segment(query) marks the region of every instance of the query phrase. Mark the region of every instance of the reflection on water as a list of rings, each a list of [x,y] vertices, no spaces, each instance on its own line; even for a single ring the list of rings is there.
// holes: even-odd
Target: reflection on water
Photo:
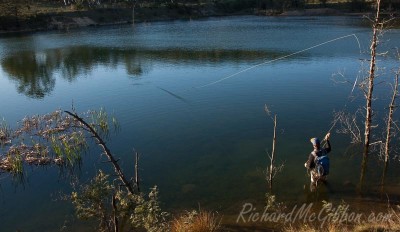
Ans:
[[[10,57],[2,61],[2,66],[5,71],[9,74],[9,77],[17,82],[17,91],[24,94],[29,97],[36,98],[42,98],[54,89],[55,83],[55,79],[53,75],[53,71],[55,66],[59,65],[59,59],[54,59],[53,54],[36,54],[32,52],[24,52],[16,56]]]
[[[152,69],[152,62],[155,60],[170,63],[196,64],[207,63],[218,63],[231,62],[235,63],[250,62],[265,59],[272,59],[282,55],[282,53],[261,51],[233,50],[190,50],[178,49],[156,50],[143,50],[100,47],[80,46],[71,48],[47,50],[42,52],[26,51],[9,56],[2,60],[1,65],[10,78],[17,82],[17,91],[31,98],[42,98],[54,90],[56,75],[59,72],[61,77],[71,82],[80,76],[89,75],[94,66],[103,66],[116,69],[117,65],[124,65],[127,75],[138,77]]]

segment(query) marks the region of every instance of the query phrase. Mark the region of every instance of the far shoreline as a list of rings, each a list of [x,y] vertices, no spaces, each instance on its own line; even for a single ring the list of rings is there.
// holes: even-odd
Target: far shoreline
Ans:
[[[38,32],[61,31],[67,31],[86,28],[115,26],[122,25],[132,25],[131,9],[97,9],[94,10],[57,13],[50,13],[41,15],[32,20],[17,21],[18,25],[9,24],[5,25],[0,25],[0,36],[13,36],[38,33]],[[303,17],[342,16],[349,16],[360,17],[364,15],[370,15],[372,12],[364,12],[354,13],[332,8],[316,8],[312,9],[289,10],[281,13],[276,13],[269,11],[246,11],[231,13],[224,13],[216,12],[212,10],[208,11],[199,11],[194,14],[179,14],[171,10],[165,14],[146,9],[138,9],[135,18],[135,24],[158,22],[165,22],[179,20],[194,20],[211,18],[216,17],[245,16],[280,17]]]

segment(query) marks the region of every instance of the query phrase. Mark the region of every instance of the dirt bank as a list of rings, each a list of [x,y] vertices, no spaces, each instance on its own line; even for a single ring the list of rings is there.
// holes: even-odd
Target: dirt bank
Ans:
[[[121,24],[132,24],[133,18],[132,7],[128,5],[105,5],[100,8],[83,10],[77,10],[70,6],[59,5],[58,8],[54,6],[44,6],[40,5],[26,6],[20,6],[17,8],[0,2],[0,9],[4,12],[8,12],[8,14],[0,14],[0,34],[5,34],[25,32],[45,31],[52,30],[68,30],[81,27],[110,25]],[[229,14],[218,10],[213,7],[205,5],[200,6],[196,5],[171,5],[173,6],[155,7],[135,7],[135,14],[134,21],[139,23],[143,22],[172,20],[181,19],[191,19],[216,16],[254,14],[253,10],[246,10]]]

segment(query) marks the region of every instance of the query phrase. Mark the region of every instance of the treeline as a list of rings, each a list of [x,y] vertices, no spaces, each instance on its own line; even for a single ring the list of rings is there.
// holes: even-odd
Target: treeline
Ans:
[[[135,5],[139,7],[180,7],[189,5],[193,7],[202,7],[207,6],[214,7],[218,10],[229,12],[234,12],[252,9],[260,9],[267,10],[269,9],[282,10],[308,8],[323,8],[327,7],[331,8],[346,9],[353,11],[361,11],[370,10],[375,7],[374,1],[368,0],[289,0],[16,0],[11,2],[22,4],[47,3],[58,4],[66,6],[72,5],[85,8],[91,8]],[[385,9],[396,10],[400,9],[400,0],[390,0],[383,2],[382,7]]]
[[[23,7],[25,12],[32,8],[46,7],[53,10],[57,9],[61,10],[66,7],[70,7],[77,10],[111,8],[129,8],[133,7],[151,9],[181,9],[188,11],[187,9],[191,9],[191,11],[202,11],[206,9],[220,13],[231,13],[243,11],[250,11],[254,12],[263,11],[271,11],[282,12],[287,10],[315,8],[333,8],[358,12],[372,10],[375,6],[373,1],[369,0],[280,0],[1,0],[0,7],[3,9],[0,15],[8,15],[17,16]],[[382,5],[382,9],[393,10],[400,10],[400,0],[387,0]]]
[[[229,12],[237,11],[250,8],[264,10],[273,10],[282,11],[294,9],[324,8],[333,8],[337,9],[353,11],[358,12],[374,10],[375,6],[375,2],[368,0],[345,0],[341,1],[319,0],[221,0],[217,1],[215,0],[214,3],[217,8],[222,9]],[[385,2],[381,7],[388,10],[400,10],[400,1],[398,0],[385,1]]]
[[[189,19],[213,16],[218,16],[239,14],[276,15],[292,10],[298,10],[314,8],[333,8],[340,12],[367,12],[375,9],[374,3],[370,0],[339,0],[335,1],[331,0],[0,0],[0,32],[37,31],[58,29],[61,30],[74,28],[82,26],[74,22],[73,18],[86,17],[93,21],[92,25],[106,25],[116,23],[127,23],[179,19]],[[383,8],[388,12],[396,11],[400,9],[400,0],[386,0]]]

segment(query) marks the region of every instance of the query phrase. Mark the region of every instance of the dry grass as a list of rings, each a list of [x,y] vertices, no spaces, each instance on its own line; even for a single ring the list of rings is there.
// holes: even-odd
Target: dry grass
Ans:
[[[313,224],[291,225],[286,227],[281,231],[288,232],[317,232],[321,231],[332,232],[396,232],[400,231],[400,223],[399,219],[400,213],[391,210],[385,215],[391,215],[391,220],[377,222],[369,221],[364,220],[358,223],[352,224],[351,223],[347,224],[343,224],[332,222],[330,222],[325,225],[321,227],[317,222],[317,224]]]
[[[388,205],[386,210],[376,212],[372,211],[366,212],[355,212],[349,209],[349,205],[342,201],[342,203],[336,206],[331,203],[324,201],[321,211],[318,213],[318,217],[308,217],[308,221],[304,220],[297,221],[283,228],[282,231],[287,232],[316,232],[320,231],[335,232],[385,232],[400,231],[400,206]]]
[[[384,232],[382,231],[389,232],[396,231],[396,232],[400,231],[400,224],[386,223],[382,223],[378,224],[369,224],[359,225],[355,227],[352,231],[357,232]]]
[[[220,227],[221,218],[217,214],[209,212],[202,210],[198,211],[200,212],[194,211],[188,212],[184,214],[178,218],[172,221],[171,230],[173,232],[213,232],[217,231]]]
[[[353,226],[335,225],[329,225],[325,228],[320,228],[316,226],[304,225],[297,227],[292,226],[288,227],[283,230],[285,232],[317,232],[321,231],[332,232],[396,232],[400,231],[400,225],[385,224],[381,223],[380,224],[376,224],[370,223],[372,224],[365,223],[365,224]]]

